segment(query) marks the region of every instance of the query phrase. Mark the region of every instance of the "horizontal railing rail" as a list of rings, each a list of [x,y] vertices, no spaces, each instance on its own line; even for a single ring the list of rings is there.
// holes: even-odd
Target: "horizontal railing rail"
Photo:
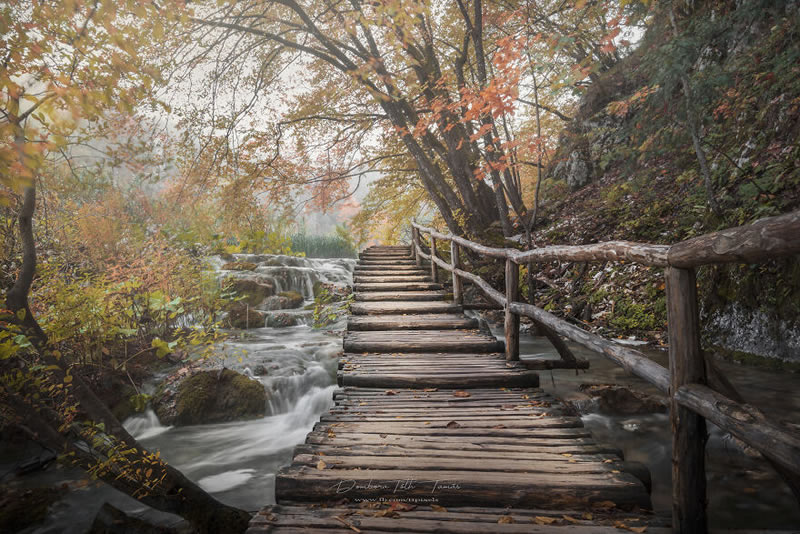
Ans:
[[[800,210],[784,215],[763,219],[747,225],[702,235],[670,246],[618,241],[572,246],[551,246],[525,251],[484,246],[455,235],[442,233],[414,222],[412,226],[412,252],[420,266],[423,259],[430,261],[432,279],[438,281],[438,267],[452,274],[454,301],[463,305],[463,279],[471,282],[482,290],[489,299],[505,310],[505,337],[507,359],[519,360],[519,317],[524,316],[568,339],[605,356],[628,371],[652,384],[669,397],[673,443],[673,529],[677,532],[706,532],[705,465],[706,419],[760,452],[781,474],[800,499],[800,436],[768,418],[756,408],[730,398],[739,396],[728,382],[715,375],[715,369],[705,361],[700,345],[700,326],[696,288],[695,267],[719,263],[752,263],[800,254]],[[630,262],[664,268],[667,305],[670,364],[668,369],[646,357],[643,353],[582,329],[534,305],[519,301],[519,265],[551,261],[594,262]],[[460,255],[461,247],[484,257],[505,260],[505,294],[480,277],[463,269]],[[437,240],[450,242],[450,263],[437,256]],[[429,254],[422,249],[422,233],[430,235]]]

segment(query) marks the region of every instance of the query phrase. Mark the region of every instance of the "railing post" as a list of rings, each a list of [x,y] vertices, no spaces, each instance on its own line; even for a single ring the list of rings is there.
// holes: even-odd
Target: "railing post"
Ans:
[[[679,405],[674,396],[678,388],[686,384],[695,383],[706,384],[705,367],[700,344],[700,333],[695,270],[667,267],[665,272],[668,320],[669,362],[671,381],[670,410],[672,437],[672,532],[686,534],[702,534],[707,533],[705,460],[706,426],[704,418],[690,410]]]
[[[431,245],[430,244],[431,278],[433,283],[439,283],[437,266],[434,260],[436,257],[436,240],[431,233],[430,239]]]
[[[459,305],[463,305],[463,283],[460,277],[454,272],[452,274],[453,294],[454,302]],[[451,261],[451,265],[454,270],[461,268],[460,253],[459,245],[452,239],[450,243]]]
[[[519,300],[519,266],[510,259],[506,259],[505,272],[506,299],[505,316],[505,346],[506,360],[513,361],[519,360],[519,329],[520,321],[519,316],[511,312],[509,307],[510,303]]]
[[[411,254],[410,254],[412,259],[416,259],[415,235],[415,233],[416,229],[412,226],[411,229]]]
[[[422,267],[422,257],[417,253],[417,249],[420,245],[420,232],[418,228],[413,228],[412,239],[413,237],[413,244],[415,252],[416,267]]]

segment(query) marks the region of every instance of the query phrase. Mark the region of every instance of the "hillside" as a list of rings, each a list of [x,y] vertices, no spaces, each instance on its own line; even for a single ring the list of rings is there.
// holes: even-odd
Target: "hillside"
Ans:
[[[637,50],[612,69],[583,96],[578,113],[561,135],[558,151],[550,163],[542,196],[541,218],[536,235],[536,245],[560,243],[579,244],[614,239],[666,244],[800,208],[800,34],[800,11],[796,2],[747,2],[732,10],[730,2],[699,2],[692,13],[677,13],[674,27],[666,10],[657,13]],[[800,362],[800,265],[795,258],[754,266],[726,266],[701,269],[698,274],[707,346],[736,359],[751,359],[750,354]],[[584,268],[577,266],[553,266],[540,273],[540,304],[613,335],[661,342],[666,319],[662,273],[632,265]],[[706,184],[692,140],[690,126],[697,123],[701,146],[708,163],[710,190],[718,209],[710,209]],[[688,80],[691,98],[686,98],[682,75]],[[610,280],[622,291],[611,290]]]

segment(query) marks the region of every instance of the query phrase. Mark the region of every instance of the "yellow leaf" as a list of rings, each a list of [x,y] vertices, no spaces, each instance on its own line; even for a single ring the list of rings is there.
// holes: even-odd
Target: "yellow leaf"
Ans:
[[[447,512],[447,509],[441,506],[435,504],[431,504],[431,509],[434,511],[439,512],[443,512],[443,513]]]
[[[558,520],[557,518],[541,516],[537,516],[533,518],[533,522],[540,525],[549,525],[557,521]]]
[[[512,516],[502,516],[498,519],[497,523],[500,524],[510,524],[515,522]]]
[[[327,466],[327,464],[322,460],[318,460],[320,461],[316,464],[316,468],[319,470],[324,470]]]

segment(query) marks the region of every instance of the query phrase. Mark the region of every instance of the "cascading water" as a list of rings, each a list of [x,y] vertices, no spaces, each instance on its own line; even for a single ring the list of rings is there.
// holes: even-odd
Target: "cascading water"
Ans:
[[[345,328],[341,320],[322,331],[304,325],[282,328],[250,328],[242,338],[228,339],[219,349],[217,358],[226,367],[242,373],[262,383],[268,393],[267,417],[255,420],[186,427],[163,427],[151,411],[125,421],[126,428],[148,448],[160,450],[164,458],[221,500],[246,509],[254,510],[274,500],[274,476],[281,466],[290,463],[293,447],[302,442],[322,413],[331,406],[341,339],[336,331]],[[355,260],[342,259],[326,260],[280,256],[236,254],[235,261],[257,264],[255,271],[219,271],[221,276],[257,276],[267,278],[276,292],[297,291],[308,301],[314,298],[314,282],[349,286]]]

